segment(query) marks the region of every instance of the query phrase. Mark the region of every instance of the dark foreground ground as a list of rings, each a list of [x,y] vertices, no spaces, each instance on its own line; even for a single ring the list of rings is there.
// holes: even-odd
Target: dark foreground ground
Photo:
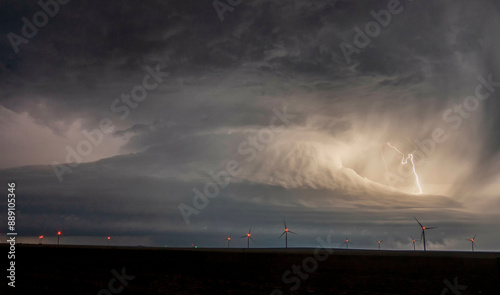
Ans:
[[[4,257],[1,294],[146,294],[383,294],[447,294],[451,295],[466,294],[500,294],[500,253],[434,252],[335,250],[322,249],[315,259],[314,249],[232,249],[195,249],[61,246],[17,245],[16,256],[16,288],[7,288],[7,247],[4,243],[0,248]],[[116,279],[123,270],[125,278]],[[127,285],[121,286],[120,279]]]

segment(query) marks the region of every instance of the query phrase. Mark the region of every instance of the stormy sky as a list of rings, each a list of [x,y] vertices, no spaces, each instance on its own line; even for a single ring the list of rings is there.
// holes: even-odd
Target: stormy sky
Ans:
[[[353,248],[377,248],[376,240],[383,239],[385,249],[411,249],[410,236],[421,237],[414,215],[426,226],[439,226],[427,234],[429,250],[468,250],[471,244],[464,240],[477,234],[478,250],[498,250],[500,216],[500,60],[498,34],[500,30],[500,4],[496,1],[281,1],[48,1],[21,1],[5,0],[1,2],[0,29],[0,179],[6,190],[8,182],[16,182],[17,230],[23,243],[36,243],[40,234],[46,237],[45,243],[54,243],[57,230],[62,231],[65,244],[106,244],[105,237],[111,235],[113,244],[126,245],[225,247],[225,237],[232,234],[234,248],[247,246],[242,236],[251,228],[256,247],[282,247],[285,241],[278,239],[283,230],[283,218],[297,235],[289,238],[289,246],[317,247],[316,238],[331,235],[332,245],[340,247],[347,235]],[[7,194],[1,202],[1,215],[6,216]]]

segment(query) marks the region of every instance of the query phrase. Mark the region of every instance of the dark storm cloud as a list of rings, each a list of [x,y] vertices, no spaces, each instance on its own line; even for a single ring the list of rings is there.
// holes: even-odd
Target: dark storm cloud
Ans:
[[[455,211],[461,206],[450,200],[437,201],[430,198],[425,206],[428,212],[422,214],[423,206],[410,203],[397,203],[396,207],[374,199],[368,207],[362,203],[352,206],[349,197],[345,197],[346,203],[335,201],[333,207],[331,195],[338,195],[343,193],[312,190],[292,190],[256,184],[242,183],[231,184],[221,195],[211,201],[208,207],[197,216],[193,217],[193,224],[188,227],[176,210],[178,202],[186,201],[185,191],[201,183],[191,182],[187,183],[153,177],[138,176],[136,171],[127,170],[130,165],[127,160],[115,158],[84,165],[61,185],[51,175],[51,171],[45,167],[37,167],[3,170],[0,178],[16,178],[18,190],[18,219],[23,221],[18,228],[21,236],[49,235],[56,228],[66,234],[65,240],[71,243],[71,236],[83,236],[88,238],[82,242],[92,243],[93,239],[109,235],[114,237],[129,236],[121,241],[126,244],[134,244],[146,237],[154,245],[187,246],[194,242],[201,246],[223,246],[221,238],[232,232],[234,236],[245,233],[250,225],[259,246],[278,246],[281,242],[276,239],[283,218],[300,234],[294,242],[313,247],[315,238],[331,232],[341,241],[344,234],[357,243],[356,247],[371,248],[368,237],[386,236],[387,247],[408,247],[408,232],[418,235],[418,228],[408,216],[415,213],[428,222],[444,228],[432,237],[433,248],[448,247],[452,238],[462,236],[466,230],[473,232],[475,225],[486,223],[468,213]],[[143,175],[150,174],[137,165],[133,165]],[[451,244],[452,247],[466,248],[462,245]],[[486,235],[484,228],[481,234]]]
[[[101,118],[111,118],[116,128],[94,152],[100,155],[73,169],[60,184],[50,166],[34,166],[1,170],[1,180],[16,179],[25,198],[20,204],[23,218],[31,224],[24,232],[31,236],[63,224],[80,236],[115,235],[148,236],[152,244],[165,244],[164,234],[181,245],[190,244],[190,234],[198,234],[207,245],[218,245],[212,235],[237,230],[245,232],[252,223],[264,230],[268,224],[291,218],[313,237],[334,228],[339,235],[363,231],[368,235],[386,231],[369,227],[371,223],[387,222],[397,231],[403,218],[419,213],[436,222],[448,218],[454,226],[463,225],[461,218],[479,218],[471,191],[482,187],[481,209],[498,203],[495,193],[499,165],[490,160],[498,151],[498,93],[494,93],[457,132],[446,129],[451,141],[439,146],[420,169],[424,184],[439,187],[417,200],[411,193],[414,177],[407,177],[393,191],[385,185],[384,168],[397,172],[399,156],[383,146],[388,141],[399,141],[412,148],[412,143],[428,138],[433,129],[443,125],[442,112],[475,92],[477,76],[492,73],[495,81],[500,80],[496,39],[498,3],[400,1],[402,12],[392,16],[390,24],[348,63],[339,46],[343,42],[353,43],[356,27],[362,28],[374,18],[369,12],[387,9],[388,1],[246,1],[225,14],[222,23],[211,1],[123,1],[118,2],[72,1],[62,7],[59,13],[15,54],[6,36],[9,32],[20,33],[23,15],[29,18],[40,9],[35,2],[8,5],[1,18],[0,75],[2,134],[19,145],[5,145],[4,155],[17,155],[0,163],[0,167],[63,162],[66,144],[76,149],[79,131],[96,129]],[[186,226],[177,205],[192,202],[192,189],[210,181],[208,173],[219,169],[229,160],[238,160],[244,172],[193,220],[193,227]],[[282,112],[284,105],[295,118],[252,162],[239,152],[239,146],[268,126],[274,107]],[[111,109],[111,104],[143,81],[149,67],[157,67],[170,74],[122,121]],[[77,138],[70,142],[15,137],[35,125],[51,130],[60,139]],[[17,152],[21,144],[35,147],[27,164]],[[394,237],[394,247],[405,247],[406,232]],[[461,247],[442,236],[438,239],[441,246]],[[459,229],[445,231],[458,242]],[[488,224],[481,218],[474,225]],[[380,153],[387,157],[388,164],[383,162]],[[61,158],[52,158],[54,149]]]
[[[337,45],[343,40],[351,41],[354,26],[362,26],[371,19],[368,11],[384,9],[386,3],[368,4],[359,2],[352,4],[324,1],[312,4],[306,1],[284,2],[260,2],[244,4],[222,24],[212,17],[215,12],[209,0],[195,3],[174,1],[145,5],[130,1],[117,4],[107,3],[75,2],[61,8],[61,12],[18,55],[8,54],[2,59],[4,64],[15,62],[20,67],[3,73],[2,88],[6,90],[2,105],[19,112],[27,110],[40,123],[56,128],[51,122],[62,120],[68,123],[78,117],[88,119],[109,114],[111,101],[125,93],[142,78],[145,66],[160,62],[172,75],[166,84],[181,81],[181,86],[192,86],[191,81],[202,85],[203,78],[219,76],[218,71],[227,71],[248,63],[258,72],[263,67],[284,78],[315,79],[326,76],[330,79],[342,80],[341,76],[347,66],[342,59]],[[451,47],[443,34],[447,33],[445,11],[442,4],[428,3],[419,5],[402,3],[407,7],[400,15],[393,16],[393,23],[358,56],[353,56],[356,66],[356,75],[413,76],[422,75],[421,57],[439,61],[440,66],[448,60],[452,50],[462,50],[464,40]],[[475,36],[482,28],[478,25],[460,33]],[[18,16],[29,15],[36,10],[38,6],[30,6],[32,11],[24,11]],[[173,95],[169,99],[177,102],[180,98]],[[425,22],[421,22],[421,14],[428,18]],[[5,41],[4,49],[10,46]],[[397,46],[402,43],[408,46]]]

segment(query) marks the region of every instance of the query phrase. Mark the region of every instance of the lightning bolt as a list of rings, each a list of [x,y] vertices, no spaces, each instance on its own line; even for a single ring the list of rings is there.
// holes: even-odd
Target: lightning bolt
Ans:
[[[413,154],[407,154],[409,155],[405,157],[405,154],[400,151],[394,146],[391,145],[389,141],[387,144],[390,148],[391,148],[395,150],[397,152],[402,156],[401,164],[403,164],[404,165],[408,163],[408,160],[410,160],[413,169],[413,173],[415,176],[416,186],[417,186],[419,190],[419,194],[422,194],[423,192],[420,183],[418,175],[416,171],[415,165],[414,162],[414,158]]]

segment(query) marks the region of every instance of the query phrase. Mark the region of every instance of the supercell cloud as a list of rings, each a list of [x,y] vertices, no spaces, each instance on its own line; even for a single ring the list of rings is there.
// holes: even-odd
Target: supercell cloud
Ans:
[[[38,235],[60,230],[68,234],[68,243],[103,244],[103,237],[113,235],[118,245],[224,246],[226,234],[243,235],[251,225],[258,247],[280,246],[279,235],[283,219],[300,234],[290,243],[299,246],[315,246],[316,237],[333,232],[341,245],[346,234],[357,248],[377,248],[374,239],[383,239],[387,248],[411,249],[410,235],[417,236],[419,230],[412,217],[439,228],[429,234],[429,249],[468,250],[466,239],[477,233],[479,250],[498,249],[498,211],[500,207],[500,78],[497,34],[500,5],[496,2],[442,1],[298,1],[151,1],[146,4],[135,1],[106,2],[48,1],[6,1],[0,20],[0,122],[0,180],[17,182],[20,232],[26,242],[35,242]],[[401,155],[388,146],[389,142],[405,155],[413,154],[416,176],[410,163],[401,165]],[[424,193],[418,194],[417,175]]]

